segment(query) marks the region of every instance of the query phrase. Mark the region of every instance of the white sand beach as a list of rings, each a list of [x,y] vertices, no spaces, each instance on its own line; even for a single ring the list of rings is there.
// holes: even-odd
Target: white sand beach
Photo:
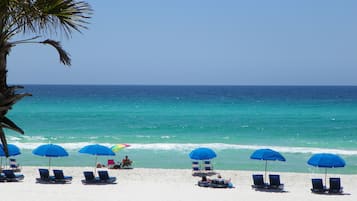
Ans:
[[[312,177],[324,177],[324,175],[297,173],[279,173],[281,176],[281,182],[285,184],[285,188],[286,192],[264,192],[256,191],[251,188],[252,180],[251,176],[253,172],[249,171],[217,171],[225,178],[231,178],[235,188],[229,189],[221,189],[205,188],[197,186],[197,182],[200,178],[192,176],[191,170],[167,169],[153,169],[137,168],[130,170],[109,170],[110,176],[117,176],[117,184],[99,185],[83,185],[80,180],[84,178],[83,171],[88,170],[94,170],[90,167],[55,167],[64,170],[65,175],[69,175],[73,176],[73,181],[69,184],[37,184],[35,178],[39,176],[38,171],[38,167],[23,167],[22,172],[26,178],[21,182],[10,182],[0,183],[1,200],[8,201],[17,201],[21,200],[26,201],[81,201],[113,201],[117,200],[134,201],[156,201],[160,200],[165,201],[202,200],[208,201],[265,200],[303,201],[336,200],[357,200],[357,175],[327,175],[329,176],[340,177],[344,191],[344,195],[326,195],[312,194],[310,191]]]

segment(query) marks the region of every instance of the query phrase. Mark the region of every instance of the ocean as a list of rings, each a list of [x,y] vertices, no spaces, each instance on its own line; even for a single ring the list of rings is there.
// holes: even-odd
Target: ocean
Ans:
[[[118,152],[115,157],[99,157],[99,161],[106,163],[107,159],[113,158],[119,162],[126,154],[134,161],[134,167],[157,168],[191,168],[191,161],[188,156],[191,150],[198,147],[210,147],[219,155],[213,161],[214,169],[250,170],[263,171],[265,162],[248,159],[253,151],[260,148],[272,148],[282,153],[288,161],[284,162],[269,162],[268,169],[272,171],[295,172],[321,172],[319,169],[309,166],[306,162],[312,154],[321,152],[336,153],[343,157],[347,164],[345,168],[337,168],[328,172],[352,174],[357,174],[357,87],[348,86],[147,86],[34,85],[27,85],[23,91],[32,93],[33,97],[26,97],[15,105],[8,116],[26,131],[24,136],[7,130],[7,142],[20,146],[22,154],[15,157],[21,165],[38,166],[47,166],[48,159],[31,154],[31,150],[44,143],[52,143],[62,145],[69,153],[69,157],[52,159],[52,164],[56,166],[93,166],[96,157],[78,153],[81,147],[94,143],[112,146],[118,143],[126,143],[132,145]]]

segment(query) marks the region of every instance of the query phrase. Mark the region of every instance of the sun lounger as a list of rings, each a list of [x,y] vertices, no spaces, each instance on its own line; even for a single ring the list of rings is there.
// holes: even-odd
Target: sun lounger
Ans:
[[[50,176],[49,174],[49,170],[47,169],[39,169],[40,178],[36,178],[36,181],[39,183],[50,183],[54,182],[54,176]]]
[[[20,181],[24,179],[24,175],[20,174],[15,174],[13,170],[3,170],[3,172],[6,178],[6,181],[11,182],[15,182]]]
[[[253,180],[253,183],[252,188],[259,189],[263,189],[268,187],[268,186],[264,181],[263,175],[261,174],[253,174],[252,176]]]
[[[284,184],[280,183],[280,175],[269,175],[269,184],[268,188],[271,189],[283,190],[284,186]]]
[[[83,182],[81,183],[86,184],[98,184],[102,182],[100,180],[99,177],[95,177],[93,172],[91,171],[85,171],[83,172],[85,179],[81,181]]]
[[[68,183],[72,181],[72,176],[64,176],[63,170],[53,170],[54,175],[54,179],[56,183]]]
[[[5,182],[6,181],[6,177],[1,171],[0,173],[0,182]]]
[[[327,190],[325,186],[323,186],[323,180],[319,178],[314,178],[310,181],[312,181],[312,187],[311,192],[316,193],[325,193]]]
[[[102,183],[114,183],[116,181],[116,177],[109,177],[108,171],[98,171],[99,178]]]
[[[343,187],[341,187],[341,182],[340,178],[329,178],[330,186],[329,190],[328,191],[329,193],[334,194],[338,194],[343,192]]]
[[[16,161],[16,159],[12,158],[9,159],[10,163],[10,168],[15,172],[20,172],[21,170],[20,166]]]
[[[206,171],[210,171],[208,172],[213,171],[213,167],[211,161],[204,161],[204,170]]]
[[[201,175],[201,170],[199,164],[199,162],[197,161],[192,161],[192,174],[193,176],[197,176]]]

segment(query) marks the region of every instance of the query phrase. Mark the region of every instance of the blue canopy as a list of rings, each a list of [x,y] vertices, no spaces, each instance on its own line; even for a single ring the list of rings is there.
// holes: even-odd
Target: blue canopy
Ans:
[[[100,156],[114,156],[115,154],[112,150],[111,148],[102,145],[96,144],[91,144],[93,145],[88,145],[84,147],[79,150],[79,153],[90,154],[90,155],[94,155],[96,156],[95,163],[95,169],[96,171],[97,157]]]
[[[274,160],[282,161],[286,161],[286,159],[278,152],[271,149],[259,149],[254,152],[253,153],[250,157],[251,159],[262,160],[269,160],[276,161]]]
[[[99,156],[112,156],[116,154],[108,147],[102,145],[96,144],[92,144],[94,145],[88,145],[84,147],[79,150],[79,153],[89,154]]]
[[[15,146],[17,145],[12,144],[8,144],[8,148],[9,156],[15,156],[21,154],[21,152],[19,148],[20,147]],[[2,143],[0,146],[0,157],[4,157],[5,155],[4,149]]]
[[[68,156],[68,152],[62,147],[58,145],[54,144],[46,144],[42,145],[33,150],[32,153],[35,155],[47,157],[63,157]]]
[[[41,145],[32,151],[33,154],[36,155],[46,157],[50,158],[49,159],[49,170],[51,166],[51,158],[54,157],[65,157],[69,155],[67,151],[62,147],[58,145],[54,144],[43,144],[45,145]]]
[[[208,160],[216,157],[217,156],[215,152],[212,149],[208,148],[202,147],[200,148],[194,149],[189,155],[190,158],[194,160]]]
[[[307,162],[308,164],[316,167],[331,168],[344,167],[346,164],[344,160],[339,156],[334,154],[324,153],[320,153],[318,154],[314,154]]]

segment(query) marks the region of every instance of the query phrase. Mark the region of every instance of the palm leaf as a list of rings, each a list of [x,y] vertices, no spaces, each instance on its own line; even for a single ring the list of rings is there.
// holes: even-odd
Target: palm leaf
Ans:
[[[19,127],[11,120],[6,117],[4,117],[1,123],[3,127],[5,127],[9,129],[11,129],[22,134],[24,134],[24,131]]]
[[[5,135],[5,134],[2,128],[0,128],[0,139],[3,146],[3,149],[5,153],[6,158],[7,157],[9,156],[7,142]]]
[[[71,60],[68,53],[63,49],[60,43],[60,42],[48,39],[46,40],[39,43],[41,43],[50,45],[56,49],[59,55],[60,60],[63,64],[68,66],[71,65]]]

